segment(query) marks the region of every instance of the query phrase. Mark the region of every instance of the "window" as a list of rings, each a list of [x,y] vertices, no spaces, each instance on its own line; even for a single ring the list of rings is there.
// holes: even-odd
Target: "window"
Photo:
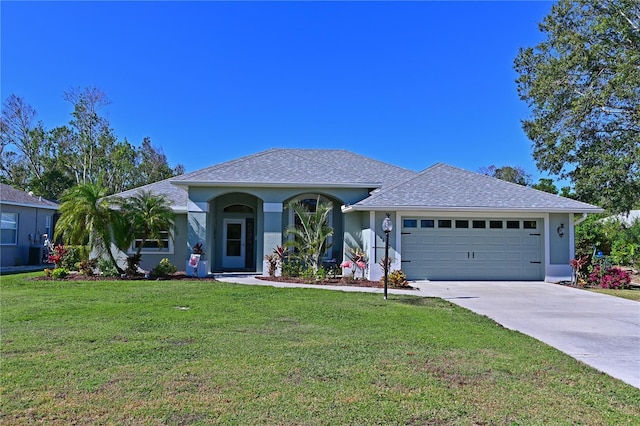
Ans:
[[[251,207],[244,205],[239,204],[236,204],[225,207],[223,211],[227,213],[253,213],[253,209]],[[314,210],[315,208],[315,203],[314,205]]]
[[[45,219],[45,233],[53,239],[53,237],[51,231],[51,221],[52,217],[50,216],[46,216]]]
[[[438,228],[451,228],[452,226],[452,221],[450,220],[438,220]]]
[[[0,244],[5,245],[17,245],[17,235],[18,213],[5,213],[1,213],[0,226]]]
[[[161,232],[161,236],[160,240],[146,240],[142,248],[142,253],[173,253],[173,242],[169,235],[168,231]],[[139,248],[142,243],[142,238],[138,238],[134,240],[130,251],[135,252]]]
[[[472,225],[474,229],[482,229],[486,228],[486,221],[482,220],[473,220]]]
[[[435,224],[435,222],[433,219],[429,219],[427,220],[421,220],[421,228],[434,228]]]
[[[502,229],[503,227],[503,221],[501,220],[491,220],[489,224],[490,229]]]
[[[455,223],[455,227],[458,228],[469,228],[469,221],[467,220],[456,220]]]
[[[404,219],[403,222],[403,227],[408,228],[417,228],[417,219]]]
[[[511,221],[507,220],[506,228],[509,229],[519,229],[520,227],[520,222],[518,221]]]
[[[528,220],[523,221],[523,228],[526,229],[536,229],[537,227],[537,221],[533,220]]]

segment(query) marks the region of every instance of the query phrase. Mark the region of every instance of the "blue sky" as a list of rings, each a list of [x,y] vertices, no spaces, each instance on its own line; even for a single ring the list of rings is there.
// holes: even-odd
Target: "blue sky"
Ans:
[[[3,101],[12,93],[22,97],[38,111],[38,117],[48,129],[70,122],[72,106],[63,99],[63,92],[75,87],[95,86],[105,91],[112,103],[104,110],[117,136],[138,146],[146,135],[165,152],[171,165],[182,164],[190,171],[273,147],[345,149],[419,171],[439,161],[474,171],[487,166],[523,166],[536,180],[541,176],[532,158],[531,144],[522,131],[520,120],[529,116],[528,106],[517,98],[513,61],[520,47],[531,47],[543,39],[537,24],[551,11],[551,1],[339,2],[1,2],[1,93]]]

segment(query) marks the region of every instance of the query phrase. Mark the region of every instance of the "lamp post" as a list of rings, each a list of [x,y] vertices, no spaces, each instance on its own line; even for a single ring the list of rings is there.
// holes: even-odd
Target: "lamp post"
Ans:
[[[387,300],[388,276],[389,264],[389,233],[393,228],[393,224],[390,218],[390,214],[388,212],[385,218],[382,223],[382,228],[385,234],[385,247],[384,270],[384,300]]]

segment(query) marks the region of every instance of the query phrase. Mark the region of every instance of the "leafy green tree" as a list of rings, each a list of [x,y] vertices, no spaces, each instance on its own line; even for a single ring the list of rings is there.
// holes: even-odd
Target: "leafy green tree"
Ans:
[[[125,271],[118,265],[111,248],[113,243],[120,249],[124,249],[128,246],[127,242],[128,234],[125,230],[122,219],[119,212],[111,208],[108,200],[104,198],[107,190],[96,184],[77,185],[64,193],[60,207],[60,218],[56,224],[55,231],[55,238],[61,238],[66,244],[87,244],[99,254],[106,254],[120,274]]]
[[[525,186],[529,185],[530,179],[530,175],[526,173],[524,169],[520,167],[504,166],[499,168],[494,165],[490,165],[492,166],[481,168],[480,173],[506,181],[514,183]]]
[[[535,47],[521,49],[513,64],[519,75],[517,80],[519,97],[528,103],[532,112],[531,117],[523,121],[524,130],[533,143],[533,155],[539,169],[571,180],[580,199],[600,205],[614,212],[625,212],[640,204],[640,3],[636,0],[560,0],[539,26],[546,39]]]
[[[328,224],[328,218],[332,211],[332,203],[323,202],[318,198],[316,205],[315,211],[313,211],[304,203],[297,201],[288,202],[288,208],[292,209],[299,223],[292,225],[285,230],[285,236],[294,235],[293,239],[286,242],[285,246],[290,247],[295,249],[297,255],[302,259],[305,264],[313,270],[314,274],[318,272],[322,255],[332,245],[327,243],[327,239],[333,234],[334,230]]]
[[[157,240],[160,245],[163,238],[163,234],[168,233],[169,238],[173,238],[173,234],[175,215],[172,210],[170,203],[165,196],[152,193],[151,191],[140,191],[132,197],[120,200],[122,217],[128,229],[129,241],[129,246],[136,238],[142,241],[137,245],[136,252],[129,260],[129,270],[136,270],[141,258],[141,251],[147,241],[152,240]]]
[[[540,178],[538,183],[536,184],[531,185],[531,187],[535,189],[553,194],[557,194],[559,193],[558,189],[554,184],[552,179],[546,178]]]

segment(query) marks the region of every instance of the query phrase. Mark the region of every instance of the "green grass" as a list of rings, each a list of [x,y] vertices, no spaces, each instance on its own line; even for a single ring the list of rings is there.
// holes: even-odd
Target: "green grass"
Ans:
[[[630,289],[624,289],[620,290],[612,289],[590,288],[588,290],[595,292],[609,295],[627,299],[636,301],[640,301],[640,289],[636,288]]]
[[[386,303],[379,294],[362,294],[310,289],[280,289],[198,281],[96,281],[31,281],[25,278],[32,275],[1,276],[1,424],[279,424],[284,425],[369,424],[637,424],[640,419],[640,390],[598,372],[537,341],[442,300],[393,295]]]

